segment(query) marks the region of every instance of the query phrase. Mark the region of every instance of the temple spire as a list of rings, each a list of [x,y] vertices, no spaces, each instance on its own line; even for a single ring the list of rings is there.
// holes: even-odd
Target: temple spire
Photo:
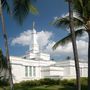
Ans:
[[[33,20],[33,30],[35,27],[35,22]]]
[[[39,46],[37,40],[37,34],[35,28],[35,22],[33,22],[32,35],[32,40],[31,51],[34,53],[38,53],[39,51]]]

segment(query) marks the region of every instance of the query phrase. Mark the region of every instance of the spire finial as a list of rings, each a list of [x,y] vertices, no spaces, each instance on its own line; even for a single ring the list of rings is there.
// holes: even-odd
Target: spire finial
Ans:
[[[35,27],[35,22],[33,20],[33,30]]]

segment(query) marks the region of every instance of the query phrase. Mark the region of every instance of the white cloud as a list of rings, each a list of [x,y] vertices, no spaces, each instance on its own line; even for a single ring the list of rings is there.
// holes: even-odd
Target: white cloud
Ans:
[[[19,37],[13,38],[11,43],[12,45],[19,44],[23,46],[30,46],[30,45],[32,41],[32,35],[31,37],[32,30],[28,30],[23,32],[18,36]],[[49,42],[51,37],[52,37],[52,32],[45,31],[41,30],[43,31],[37,32],[37,39],[40,46],[40,48],[42,48],[46,46]]]
[[[38,42],[40,46],[41,50],[42,49],[47,46],[47,45],[50,41],[50,39],[52,36],[53,35],[52,32],[44,31],[39,32],[37,34],[38,38]]]
[[[57,20],[58,19],[57,15],[55,18],[54,16],[54,20]]]
[[[73,50],[72,47],[72,43],[68,43],[68,44],[62,47],[63,46],[59,46],[55,51],[52,50],[52,46],[56,43],[54,42],[56,41],[52,40],[51,39],[53,35],[53,33],[48,31],[43,31],[43,30],[37,33],[38,38],[38,42],[40,46],[40,47],[44,53],[45,52],[50,53],[52,57],[57,58],[59,57],[60,59],[63,58],[67,58],[65,57],[69,56],[73,57],[73,52],[72,54]],[[83,36],[78,39],[77,42],[79,57],[82,59],[87,59],[87,51],[88,43],[87,42],[88,38],[86,33],[84,34],[83,35]],[[23,46],[30,46],[30,43],[32,39],[31,38],[31,30],[26,30],[28,31],[25,31],[18,36],[19,37],[13,38],[12,43],[12,45],[19,44]]]
[[[66,58],[67,56],[71,56],[73,59],[73,52],[72,43],[71,42],[67,44],[64,46],[60,46],[54,51],[53,52],[52,47],[55,43],[55,41],[53,41],[49,43],[46,48],[46,51],[52,55],[54,57],[55,57],[59,58],[57,57],[62,58]],[[87,33],[84,33],[82,37],[80,37],[77,41],[77,45],[79,57],[81,59],[87,59],[88,51],[88,41],[87,43],[88,39]]]
[[[73,59],[73,52],[72,43],[71,42],[64,46],[60,46],[54,51],[52,50],[52,46],[56,43],[54,42],[51,43],[50,42],[46,48],[46,52],[50,53],[52,56],[52,57],[56,57],[61,59],[62,58],[66,58],[67,56],[71,56]],[[85,41],[79,40],[78,42],[77,40],[77,45],[79,57],[81,59],[87,59],[87,51],[88,43]]]
[[[79,56],[79,58],[83,59],[87,59],[87,55],[88,49],[87,51],[88,47],[88,36],[86,32],[83,32],[85,33],[81,36],[83,37],[78,37],[77,40],[77,44]],[[71,56],[73,55],[72,51],[73,53],[72,45],[73,44],[69,43],[63,47],[61,47],[61,46],[56,49],[57,50],[53,52],[50,50],[48,52],[50,51],[51,54],[55,56],[58,56],[62,58],[62,57]],[[58,19],[62,18],[63,16],[63,18],[68,16],[69,14],[70,13],[65,13],[67,14],[64,14],[60,17],[55,17],[54,20],[55,21]],[[76,12],[74,12],[73,15],[75,17],[81,20],[82,20]],[[81,29],[85,29],[85,27],[81,26],[80,27],[76,27],[75,30],[83,28]],[[66,30],[70,32],[70,30],[68,29]],[[47,47],[50,49],[50,45]],[[55,43],[54,41],[53,43]],[[52,44],[52,46],[53,46],[53,45]]]
[[[28,30],[23,32],[18,36],[19,37],[13,38],[11,43],[12,45],[19,44],[23,46],[29,45],[31,40],[31,30]]]
[[[79,19],[80,20],[82,20],[78,14],[77,12],[73,12],[73,17],[75,17]],[[62,14],[61,17],[64,17],[62,18],[69,16],[69,13],[64,13],[66,14]],[[58,20],[58,17],[57,18]],[[60,18],[60,17],[59,16],[59,18]]]
[[[79,40],[82,40],[88,42],[88,36],[87,32],[84,32],[82,36],[83,37],[79,37]]]

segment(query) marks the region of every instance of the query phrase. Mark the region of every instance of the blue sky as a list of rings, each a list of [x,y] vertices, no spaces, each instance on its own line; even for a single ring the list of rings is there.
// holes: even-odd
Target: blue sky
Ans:
[[[32,23],[34,20],[36,24],[35,28],[36,27],[37,32],[41,32],[42,31],[52,33],[52,34],[53,35],[49,34],[47,35],[51,35],[48,39],[49,40],[53,42],[53,41],[55,42],[60,39],[64,37],[64,36],[68,33],[63,30],[58,29],[53,26],[49,25],[49,23],[55,18],[53,17],[58,17],[63,15],[67,13],[68,11],[67,2],[66,4],[65,0],[36,0],[38,1],[32,3],[37,7],[37,8],[39,12],[39,14],[38,15],[34,15],[30,14],[28,16],[25,20],[22,26],[20,25],[14,20],[10,17],[4,12],[5,21],[6,25],[7,34],[8,34],[9,45],[10,55],[16,56],[20,56],[24,55],[27,50],[28,52],[28,47],[29,49],[28,45],[21,45],[22,43],[21,44],[17,44],[17,43],[14,45],[12,45],[12,40],[15,39],[20,36],[20,34],[24,32],[25,30],[27,33],[27,30],[32,28]],[[5,52],[4,45],[1,28],[1,21],[0,23],[0,48],[2,48],[3,52]],[[70,53],[65,56],[65,57],[69,55],[71,55],[71,53]],[[63,55],[65,54],[61,54],[60,58]],[[54,59],[53,53],[52,56]],[[44,34],[46,35],[48,34]],[[40,33],[39,34],[40,36]]]

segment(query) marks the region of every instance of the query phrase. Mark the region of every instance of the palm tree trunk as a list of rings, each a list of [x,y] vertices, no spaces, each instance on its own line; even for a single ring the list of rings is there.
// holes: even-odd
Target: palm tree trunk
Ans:
[[[9,77],[9,81],[11,90],[14,90],[13,85],[13,81],[12,76],[11,67],[9,55],[8,44],[7,33],[6,32],[4,19],[2,9],[1,0],[0,1],[0,13],[2,26],[2,29],[4,41],[6,53],[7,65],[8,65]]]
[[[80,72],[79,65],[78,54],[77,50],[76,39],[74,29],[74,25],[73,21],[74,23],[73,18],[73,5],[72,7],[73,3],[72,4],[73,1],[72,0],[68,0],[69,10],[69,14],[70,24],[69,24],[71,35],[72,33],[72,43],[74,56],[75,63],[76,75],[76,82],[77,88],[76,86],[77,90],[81,90],[80,79]]]
[[[88,38],[89,36],[88,45],[88,90],[90,90],[90,30],[88,30]]]

